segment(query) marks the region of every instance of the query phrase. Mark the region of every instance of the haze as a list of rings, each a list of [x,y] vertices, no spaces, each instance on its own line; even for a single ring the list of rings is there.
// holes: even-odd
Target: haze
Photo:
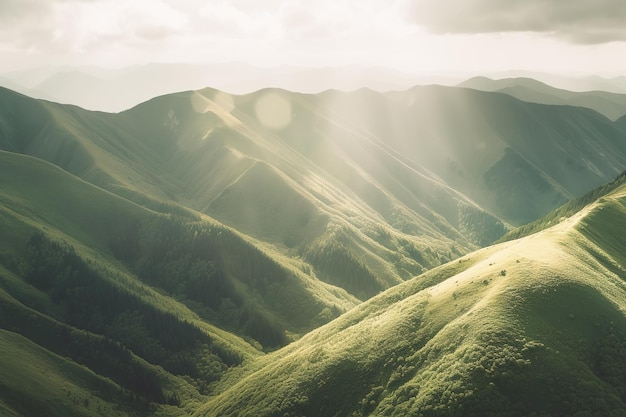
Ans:
[[[0,6],[0,73],[42,66],[93,66],[116,68],[155,62],[197,63],[238,62],[264,67],[285,65],[306,67],[358,65],[388,67],[412,74],[443,73],[485,73],[497,71],[518,70],[613,76],[625,70],[626,42],[626,4],[620,0],[586,1],[533,0],[500,2],[493,0],[469,0],[462,3],[438,0],[346,0],[296,1],[274,0],[260,2],[248,0],[213,1],[189,0],[88,0],[2,0]]]

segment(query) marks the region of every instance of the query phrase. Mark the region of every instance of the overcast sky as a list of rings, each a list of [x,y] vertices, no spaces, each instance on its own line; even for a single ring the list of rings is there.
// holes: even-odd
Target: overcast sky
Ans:
[[[336,66],[354,64],[377,65],[413,72],[456,71],[461,72],[484,72],[517,69],[538,71],[616,75],[626,70],[626,0],[210,0],[0,0],[0,71],[44,65],[91,65],[118,67],[151,62],[243,62],[263,66],[289,65],[308,66]]]

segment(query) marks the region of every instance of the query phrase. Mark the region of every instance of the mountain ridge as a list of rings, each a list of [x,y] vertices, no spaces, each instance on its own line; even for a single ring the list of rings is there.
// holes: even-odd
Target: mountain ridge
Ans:
[[[459,87],[473,88],[479,90],[505,93],[525,101],[546,104],[561,104],[585,107],[595,110],[612,120],[618,119],[626,114],[626,94],[598,90],[577,92],[556,88],[531,78],[508,78],[495,80],[485,77],[475,77],[458,84]]]
[[[624,273],[617,263],[624,259],[615,257],[623,246],[614,227],[597,235],[597,226],[625,220],[624,201],[626,188],[622,185],[581,212],[542,232],[517,240],[482,249],[389,290],[280,351],[258,361],[239,382],[209,401],[196,415],[257,415],[330,415],[355,413],[359,415],[498,415],[574,415],[582,410],[616,416],[626,407],[626,386],[617,382],[624,371],[622,355],[611,356],[617,363],[613,371],[609,371],[609,350],[626,345],[626,334],[619,330],[626,323]],[[275,388],[270,394],[256,388],[270,380]],[[602,213],[612,207],[622,207],[609,219]],[[596,344],[598,339],[607,341],[608,349]],[[590,401],[595,395],[603,398],[602,402]]]

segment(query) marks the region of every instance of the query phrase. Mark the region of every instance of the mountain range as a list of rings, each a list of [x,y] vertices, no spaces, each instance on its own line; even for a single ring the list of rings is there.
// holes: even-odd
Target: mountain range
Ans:
[[[159,96],[120,113],[97,112],[29,97],[0,88],[0,343],[5,354],[0,362],[0,409],[6,415],[359,415],[469,415],[486,410],[518,410],[512,415],[568,415],[578,400],[598,398],[592,411],[624,409],[623,368],[608,366],[622,359],[624,306],[620,231],[624,178],[605,186],[626,168],[626,117],[614,120],[586,107],[532,103],[506,94],[459,87],[423,86],[383,93],[365,89],[304,94],[273,88],[237,96],[209,88]],[[516,395],[527,381],[552,387]],[[549,382],[565,375],[573,386],[555,387]]]
[[[208,86],[233,94],[245,94],[269,87],[285,89],[290,91],[314,94],[331,89],[352,91],[365,87],[381,92],[406,90],[415,85],[456,85],[470,77],[472,73],[417,73],[379,66],[301,67],[294,66],[260,67],[234,62],[219,63],[158,63],[116,68],[106,68],[95,66],[46,66],[8,71],[0,74],[0,86],[37,98],[61,103],[77,105],[86,109],[111,112],[123,111],[154,97],[175,91],[196,90]],[[608,77],[573,75],[569,76],[523,71],[509,71],[487,74],[492,79],[534,79],[559,89],[571,90],[569,94],[594,91],[608,92],[610,97],[616,94],[626,94],[626,76]],[[611,108],[604,103],[604,108],[611,112]],[[545,104],[568,104],[559,102]]]
[[[405,89],[415,84],[436,83],[452,84],[460,81],[459,77],[432,75],[414,75],[383,67],[348,66],[342,67],[321,67],[315,68],[288,66],[261,68],[246,64],[233,62],[205,64],[157,63],[113,69],[90,66],[74,67],[44,67],[11,71],[0,75],[0,85],[30,96],[79,106],[93,110],[116,112],[125,110],[156,96],[176,91],[199,89],[208,85],[230,93],[242,94],[268,87],[275,87],[300,92],[315,93],[329,89],[352,90],[365,86],[382,91]]]
[[[594,91],[574,92],[567,90],[555,88],[530,78],[519,78],[494,80],[484,77],[474,77],[458,85],[484,91],[498,91],[528,102],[586,107],[595,110],[614,121],[626,115],[626,94],[603,91]]]

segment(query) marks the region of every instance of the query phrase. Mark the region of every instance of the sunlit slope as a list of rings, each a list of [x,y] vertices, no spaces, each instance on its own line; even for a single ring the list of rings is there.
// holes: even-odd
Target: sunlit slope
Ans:
[[[251,366],[247,376],[201,408],[196,415],[209,416],[349,415],[426,416],[562,416],[587,415],[620,416],[626,412],[626,275],[624,268],[626,245],[622,233],[626,217],[626,188],[622,186],[555,226],[533,235],[480,250],[389,290],[280,351],[260,359]]]
[[[93,399],[99,398],[104,411],[118,403],[134,412],[153,403],[165,410],[173,403],[188,408],[201,401],[228,369],[262,354],[261,348],[270,349],[285,345],[291,337],[323,324],[358,303],[346,292],[322,283],[297,267],[297,262],[271,257],[238,234],[212,220],[185,212],[163,216],[83,181],[38,158],[0,151],[0,326],[8,341],[1,366],[14,366],[29,354],[16,356],[11,353],[19,341],[15,333],[40,346],[31,360],[53,362],[59,354],[71,369],[87,366],[89,373],[58,374],[67,365],[59,364],[49,371],[49,380],[61,385],[43,390],[32,390],[32,369],[24,366],[24,372],[6,372],[1,382],[12,394],[1,398],[6,407],[24,414],[73,415],[76,401],[93,403],[87,410],[96,410]],[[83,386],[89,380],[96,386],[106,377],[111,391],[123,390],[123,395],[100,393]],[[70,401],[57,398],[63,385]]]
[[[32,155],[49,161],[90,182],[151,209],[166,213],[180,210],[173,202],[206,213],[255,239],[279,256],[302,259],[317,278],[350,291],[359,298],[366,298],[405,279],[499,237],[507,229],[501,222],[430,174],[425,175],[407,167],[392,168],[405,178],[399,188],[412,199],[410,206],[399,200],[362,167],[342,158],[342,153],[333,158],[334,168],[354,179],[349,181],[342,175],[334,175],[278,137],[276,129],[268,127],[247,111],[266,93],[236,98],[211,90],[175,94],[154,99],[122,114],[106,114],[34,100],[3,89],[1,96],[3,103],[2,148]],[[486,227],[472,227],[471,219],[479,219]],[[300,96],[282,91],[290,102]],[[296,101],[289,116],[294,118]],[[301,130],[306,131],[305,116]]]
[[[382,95],[373,91],[361,90],[353,95],[331,92],[321,96],[325,103],[322,107],[334,113],[335,120],[343,120],[351,127],[390,149],[407,161],[419,164],[437,175],[454,188],[476,201],[481,207],[515,225],[520,225],[537,218],[563,203],[610,180],[623,171],[626,161],[626,134],[615,123],[588,109],[566,106],[551,106],[524,102],[504,94],[483,92],[469,89],[434,86],[426,86]]]
[[[155,141],[155,148],[162,143],[176,143],[177,148],[166,163],[173,177],[181,178],[183,194],[188,204],[257,239],[286,255],[300,257],[310,263],[319,278],[350,290],[355,286],[349,282],[362,280],[366,291],[356,296],[366,297],[481,244],[491,241],[506,230],[502,222],[421,168],[407,165],[387,151],[367,143],[366,138],[350,133],[354,147],[346,150],[333,143],[326,134],[315,129],[316,124],[328,121],[314,109],[316,96],[296,94],[278,90],[265,90],[251,95],[235,97],[213,90],[205,90],[157,98],[128,111],[123,116],[135,121],[142,136]],[[317,254],[321,251],[337,253],[337,262],[354,266],[338,273]],[[272,111],[285,106],[281,128],[264,119],[263,111]],[[487,227],[473,229],[467,226],[471,217],[478,219]],[[373,162],[365,164],[363,158]]]
[[[475,77],[459,84],[460,87],[472,88],[479,90],[505,93],[524,101],[536,103],[556,105],[567,105],[585,107],[595,110],[613,121],[626,114],[626,95],[604,91],[591,91],[575,92],[556,88],[533,79],[527,78],[508,78],[495,80],[484,77]]]

